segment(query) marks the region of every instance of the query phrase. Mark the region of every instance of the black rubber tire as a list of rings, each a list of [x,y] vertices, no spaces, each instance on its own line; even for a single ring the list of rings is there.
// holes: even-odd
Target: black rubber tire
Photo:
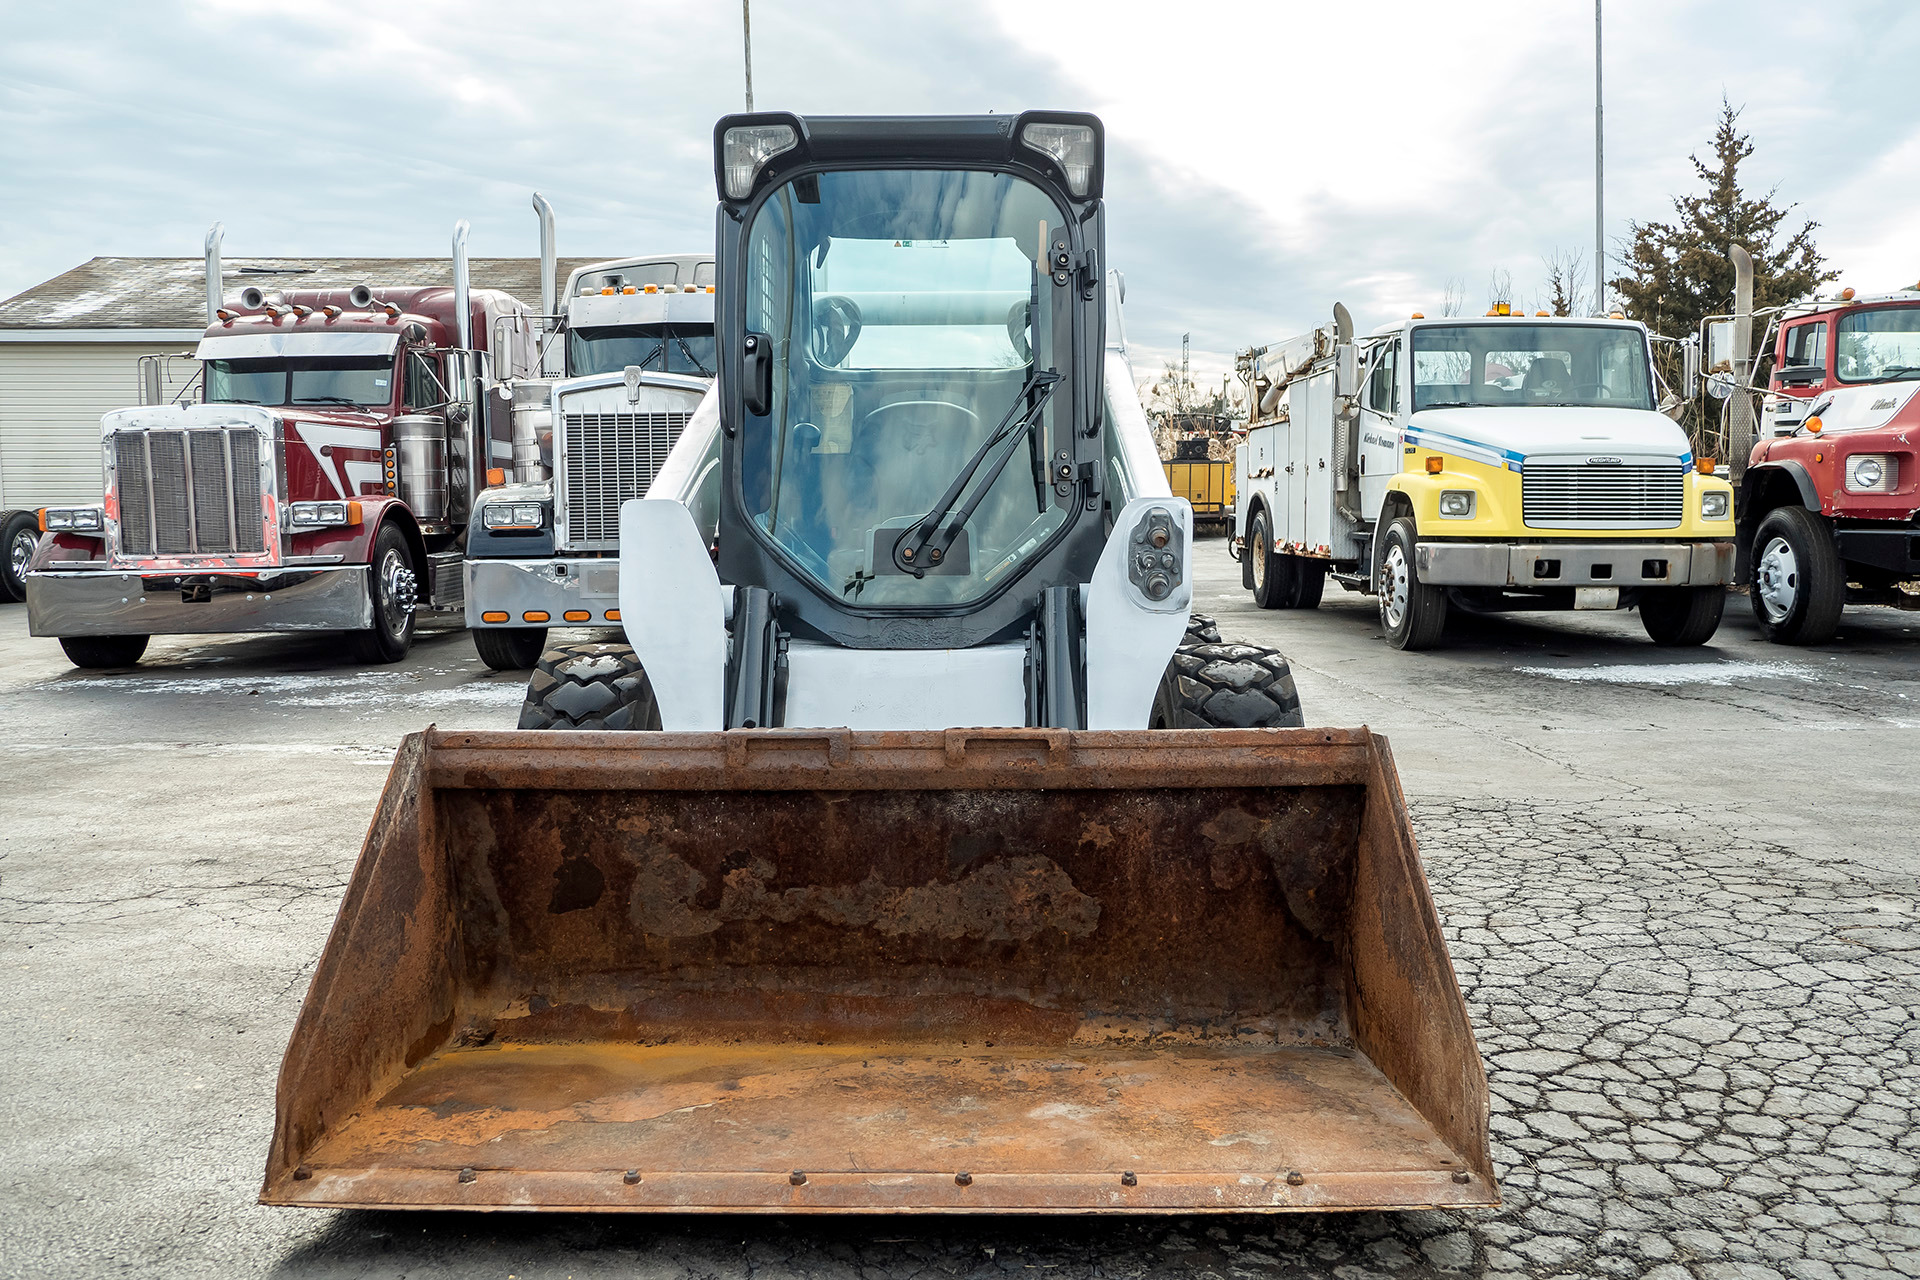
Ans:
[[[1292,566],[1293,587],[1287,607],[1301,609],[1316,609],[1321,602],[1327,577],[1327,562],[1307,557],[1291,556]]]
[[[88,669],[107,669],[131,667],[136,665],[148,646],[150,637],[145,635],[118,636],[62,637],[59,642],[70,662],[77,667]]]
[[[547,627],[483,627],[470,630],[479,658],[491,669],[497,671],[527,670],[535,667],[546,647]]]
[[[1761,635],[1775,643],[1799,645],[1824,644],[1835,635],[1845,603],[1847,573],[1836,548],[1828,521],[1803,507],[1780,507],[1768,513],[1759,523],[1749,552],[1753,578],[1749,599]],[[1783,609],[1778,607],[1778,590],[1763,578],[1767,574],[1766,553],[1777,537],[1790,549],[1794,560],[1793,573],[1783,576],[1792,597]]]
[[[0,520],[0,600],[23,601],[26,596],[26,586],[23,576],[25,565],[24,560],[15,565],[23,545],[29,558],[40,537],[37,516],[32,512],[17,511],[6,513],[4,520]]]
[[[1154,699],[1149,726],[1156,729],[1259,728],[1297,728],[1305,723],[1288,661],[1276,649],[1222,640],[1210,616],[1191,615],[1186,635],[1170,663]]]
[[[1250,524],[1246,552],[1249,562],[1247,573],[1251,579],[1255,602],[1262,609],[1286,608],[1296,589],[1291,557],[1273,552],[1270,516],[1264,508],[1255,514]]]
[[[1724,585],[1693,587],[1651,588],[1644,591],[1638,606],[1644,629],[1655,644],[1668,647],[1686,647],[1702,645],[1712,638],[1721,622],[1726,598]]]
[[[1431,648],[1439,642],[1445,626],[1448,604],[1444,588],[1419,583],[1415,553],[1416,533],[1413,519],[1403,516],[1390,522],[1380,548],[1375,573],[1381,624],[1389,643],[1397,649],[1411,651]],[[1405,579],[1403,595],[1395,589],[1401,573]],[[1398,600],[1400,617],[1393,616]]]
[[[630,645],[618,643],[576,643],[554,646],[541,655],[530,679],[518,726],[522,729],[567,730],[658,730],[662,725],[649,679]]]
[[[358,660],[371,663],[391,663],[403,660],[411,647],[415,629],[419,575],[403,532],[390,522],[379,530],[374,540],[369,587],[372,597],[373,626],[350,634],[352,651]]]

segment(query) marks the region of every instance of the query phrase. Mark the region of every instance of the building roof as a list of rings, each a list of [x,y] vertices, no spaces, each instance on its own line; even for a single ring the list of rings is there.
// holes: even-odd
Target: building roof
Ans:
[[[201,330],[206,327],[205,258],[97,257],[61,275],[0,302],[0,330]],[[223,293],[230,299],[250,284],[267,291],[315,288],[346,288],[362,283],[375,287],[452,285],[451,258],[227,258],[222,262]],[[501,289],[537,309],[540,298],[538,258],[473,258],[469,264],[471,285],[477,289]],[[574,269],[612,256],[559,258],[556,291]]]

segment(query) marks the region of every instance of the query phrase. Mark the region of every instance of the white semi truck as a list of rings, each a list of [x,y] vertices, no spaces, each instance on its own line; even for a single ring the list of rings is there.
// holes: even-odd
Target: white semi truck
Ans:
[[[511,477],[502,468],[491,475],[468,541],[466,562],[467,622],[482,660],[497,671],[532,668],[544,649],[549,627],[618,627],[618,522],[621,503],[644,493],[713,382],[715,359],[712,253],[624,258],[581,267],[569,274],[560,308],[543,298],[549,329],[544,366],[551,376],[514,385],[515,449]],[[543,287],[551,288],[554,258],[551,209],[536,197],[542,220]]]
[[[1346,308],[1336,306],[1334,322],[1293,340],[1245,350],[1236,361],[1253,409],[1244,443],[1237,447],[1234,550],[1243,565],[1243,584],[1265,608],[1312,608],[1329,576],[1348,589],[1378,596],[1385,636],[1397,649],[1422,649],[1439,642],[1450,607],[1475,611],[1638,608],[1649,636],[1660,645],[1703,644],[1717,629],[1734,563],[1732,488],[1708,460],[1696,460],[1683,430],[1658,410],[1645,327],[1617,316],[1587,319],[1515,314],[1503,305],[1477,319],[1412,317],[1356,339]]]

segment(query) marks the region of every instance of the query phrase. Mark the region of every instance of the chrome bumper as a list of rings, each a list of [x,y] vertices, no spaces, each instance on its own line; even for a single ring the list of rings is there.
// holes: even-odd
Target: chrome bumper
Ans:
[[[359,630],[373,625],[367,565],[248,572],[158,574],[105,570],[73,571],[44,570],[26,574],[29,633],[34,636],[57,637]]]
[[[520,626],[618,626],[619,561],[607,558],[518,560],[490,559],[466,559],[464,566],[466,621],[469,628]],[[507,615],[488,622],[486,614]]]
[[[1605,542],[1473,543],[1423,542],[1416,545],[1415,562],[1420,581],[1432,585],[1540,587],[1642,587],[1718,585],[1732,581],[1735,543],[1731,540],[1661,543],[1638,542]]]

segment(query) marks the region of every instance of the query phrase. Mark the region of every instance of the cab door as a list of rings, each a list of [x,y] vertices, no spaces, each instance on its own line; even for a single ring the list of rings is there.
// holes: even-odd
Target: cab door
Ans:
[[[1378,519],[1389,478],[1401,469],[1399,420],[1407,397],[1403,389],[1403,338],[1399,335],[1377,346],[1365,380],[1358,416],[1361,513],[1366,519]]]

